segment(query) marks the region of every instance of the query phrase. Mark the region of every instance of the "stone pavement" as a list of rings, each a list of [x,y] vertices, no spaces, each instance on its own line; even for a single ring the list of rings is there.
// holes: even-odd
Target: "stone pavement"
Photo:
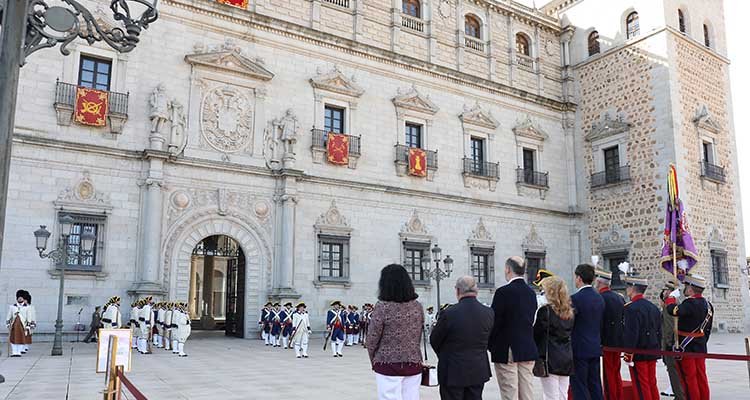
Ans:
[[[133,370],[127,375],[150,400],[203,399],[219,400],[290,399],[321,400],[330,398],[358,400],[375,399],[375,384],[365,351],[362,347],[344,348],[344,358],[334,359],[328,352],[322,353],[322,342],[317,334],[312,343],[309,359],[296,360],[292,350],[283,350],[264,347],[260,341],[226,338],[220,333],[198,333],[188,343],[189,358],[179,358],[159,349],[151,356],[134,354]],[[7,358],[4,347],[0,367],[0,373],[6,376],[6,382],[0,385],[0,399],[15,400],[39,399],[50,400],[79,400],[100,399],[104,376],[95,372],[95,344],[66,343],[64,357],[49,357],[50,343],[33,344],[31,353],[21,358]],[[749,393],[747,365],[743,362],[709,361],[708,370],[714,400],[747,398]],[[744,354],[743,338],[739,335],[717,335],[712,338],[711,352]],[[499,399],[499,392],[494,377],[485,387],[484,399]],[[439,400],[437,388],[421,388],[422,400]],[[667,379],[664,367],[659,365],[659,381],[662,386]],[[536,384],[537,398],[541,399],[541,384]],[[131,398],[124,392],[123,399]],[[629,377],[624,368],[623,377]],[[332,387],[331,380],[338,382]]]

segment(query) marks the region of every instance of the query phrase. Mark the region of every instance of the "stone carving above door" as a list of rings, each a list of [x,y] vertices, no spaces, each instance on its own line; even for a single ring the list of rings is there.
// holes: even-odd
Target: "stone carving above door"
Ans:
[[[91,177],[89,171],[83,171],[81,179],[75,184],[61,191],[54,203],[57,207],[69,207],[91,209],[111,210],[113,207],[111,203],[109,194],[97,190]]]
[[[270,231],[270,218],[273,213],[268,201],[253,193],[240,192],[224,188],[212,189],[180,188],[173,191],[169,198],[167,217],[167,225],[171,226],[175,221],[187,213],[192,213],[198,210],[209,211],[221,216],[230,216],[239,214],[246,218],[256,219],[262,227]]]
[[[236,153],[242,151],[252,152],[253,134],[253,102],[245,91],[236,87],[222,85],[208,90],[203,99],[201,110],[201,129],[204,140],[214,149],[223,153]]]

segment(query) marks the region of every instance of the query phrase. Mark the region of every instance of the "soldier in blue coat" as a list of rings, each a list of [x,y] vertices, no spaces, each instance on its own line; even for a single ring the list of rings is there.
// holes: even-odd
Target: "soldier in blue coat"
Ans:
[[[260,313],[260,317],[258,323],[261,328],[261,337],[264,341],[266,346],[272,345],[271,341],[270,332],[270,321],[269,319],[272,307],[272,302],[267,302],[264,306]]]
[[[631,301],[625,305],[623,313],[624,325],[623,342],[624,348],[660,351],[661,342],[661,313],[656,305],[644,298],[644,294],[648,286],[648,281],[644,278],[629,276],[622,279],[627,285],[626,292]],[[622,358],[629,365],[631,379],[639,399],[646,400],[660,400],[660,395],[657,384],[656,371],[656,362],[660,357],[656,355],[649,355],[625,353]]]
[[[281,347],[280,337],[282,328],[281,311],[281,307],[280,303],[275,303],[273,308],[270,312],[270,318],[269,316],[271,327],[270,335],[274,347]]]
[[[335,301],[331,303],[331,309],[328,310],[326,320],[326,325],[327,329],[330,333],[331,347],[334,357],[342,357],[342,351],[345,339],[345,323],[343,310],[341,308],[343,304],[339,301]]]
[[[281,332],[282,343],[285,350],[291,348],[289,345],[289,338],[291,334],[293,329],[292,322],[294,312],[292,308],[292,303],[288,301],[284,306],[280,313],[281,325],[282,325]]]

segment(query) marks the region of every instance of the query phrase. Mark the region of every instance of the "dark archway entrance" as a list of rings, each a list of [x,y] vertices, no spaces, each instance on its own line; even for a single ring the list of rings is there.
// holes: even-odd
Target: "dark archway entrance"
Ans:
[[[190,274],[189,310],[194,329],[211,330],[224,330],[227,336],[243,337],[244,328],[245,266],[245,257],[241,248],[235,240],[226,235],[214,235],[205,238],[197,244],[192,252]]]

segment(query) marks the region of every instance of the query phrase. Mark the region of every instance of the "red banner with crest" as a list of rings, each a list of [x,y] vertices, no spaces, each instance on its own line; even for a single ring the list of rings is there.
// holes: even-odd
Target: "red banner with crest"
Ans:
[[[329,163],[340,165],[348,164],[349,160],[349,136],[344,134],[337,134],[329,131],[327,139],[327,158]]]
[[[76,91],[75,112],[74,118],[76,122],[85,125],[96,126],[100,127],[105,125],[108,106],[108,92],[94,89],[78,87]]]
[[[244,9],[247,9],[248,4],[248,0],[217,0],[219,3],[228,5]]]
[[[426,154],[425,150],[417,148],[409,148],[408,158],[409,164],[409,174],[413,176],[424,177],[427,175],[427,163]]]

